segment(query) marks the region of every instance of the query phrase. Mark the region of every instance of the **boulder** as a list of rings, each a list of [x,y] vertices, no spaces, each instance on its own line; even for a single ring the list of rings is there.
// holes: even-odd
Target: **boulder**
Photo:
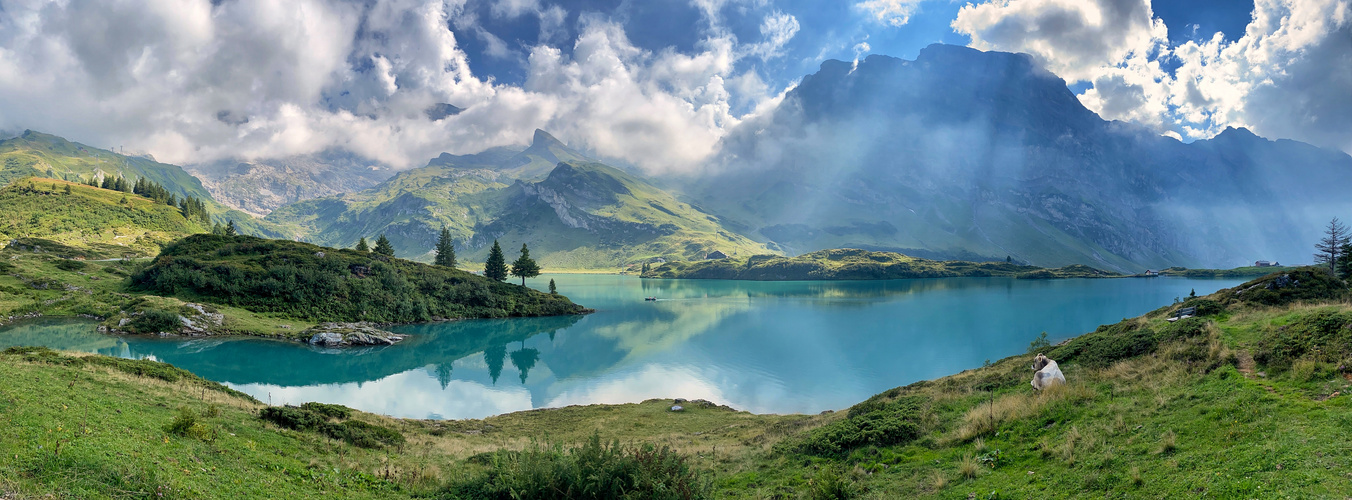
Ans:
[[[331,347],[341,346],[344,340],[341,334],[330,332],[319,332],[321,333],[316,333],[309,339],[308,343],[312,345]]]

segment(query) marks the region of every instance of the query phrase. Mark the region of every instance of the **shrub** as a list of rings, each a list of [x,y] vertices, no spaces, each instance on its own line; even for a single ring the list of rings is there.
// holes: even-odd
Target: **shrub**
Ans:
[[[709,487],[690,466],[685,457],[665,447],[657,448],[650,446],[627,447],[615,442],[604,444],[595,433],[586,443],[567,452],[558,447],[548,448],[537,446],[521,451],[501,451],[478,457],[479,462],[488,463],[488,470],[479,476],[451,483],[442,493],[440,498],[512,499],[698,499],[709,497]]]
[[[1315,361],[1336,362],[1352,354],[1352,313],[1324,310],[1303,314],[1286,325],[1269,328],[1260,339],[1254,355],[1256,361],[1268,365],[1270,369],[1281,371],[1289,367],[1298,359],[1308,357]]]
[[[170,312],[153,309],[149,309],[134,317],[128,323],[125,328],[132,333],[147,334],[177,331],[182,325],[177,314]]]
[[[314,432],[364,448],[377,448],[383,445],[399,445],[405,442],[404,436],[395,429],[353,420],[335,423],[329,419],[348,419],[352,411],[344,406],[318,403],[307,403],[299,407],[286,406],[265,408],[259,413],[260,418],[272,422],[280,427],[305,432]]]
[[[55,266],[59,269],[65,271],[77,271],[84,270],[87,266],[84,262],[67,259],[61,259],[56,261]]]
[[[809,480],[810,496],[813,500],[846,500],[857,497],[859,493],[859,487],[835,467],[825,467],[813,479]]]
[[[888,403],[866,402],[851,409],[848,417],[810,431],[798,448],[801,452],[811,455],[828,457],[843,455],[853,449],[867,445],[880,446],[889,446],[907,443],[919,436],[923,399],[919,397],[907,397]]]
[[[315,402],[308,402],[301,405],[301,409],[307,410],[324,416],[329,418],[342,419],[348,419],[351,415],[351,409],[343,405],[331,404],[327,404]]]
[[[182,437],[190,437],[205,441],[214,441],[218,435],[217,431],[198,421],[197,416],[189,407],[180,407],[178,414],[172,422],[166,425],[164,429],[167,433]]]
[[[1093,332],[1078,337],[1052,351],[1048,356],[1062,363],[1074,360],[1086,365],[1101,367],[1110,365],[1117,361],[1154,352],[1159,347],[1154,331],[1133,320],[1124,320],[1116,324],[1101,326]]]

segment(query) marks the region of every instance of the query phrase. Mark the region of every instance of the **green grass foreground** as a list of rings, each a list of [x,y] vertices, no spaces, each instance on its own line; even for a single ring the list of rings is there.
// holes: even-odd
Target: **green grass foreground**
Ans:
[[[807,280],[865,280],[964,277],[1014,277],[1024,279],[1084,278],[1117,277],[1122,275],[1082,265],[1073,265],[1052,269],[1006,262],[938,261],[913,257],[893,252],[882,252],[854,249],[831,249],[790,257],[771,255],[760,255],[712,260],[668,262],[654,265],[641,275],[646,278],[681,279],[718,279],[772,281]]]
[[[733,498],[1032,498],[1036,497],[1227,498],[1343,498],[1352,487],[1352,397],[1352,311],[1346,284],[1317,269],[1302,267],[1112,324],[1043,351],[1059,361],[1069,383],[1037,393],[1029,386],[1031,354],[1012,356],[986,367],[886,391],[843,411],[812,415],[755,415],[718,406],[686,403],[684,412],[668,412],[672,400],[527,411],[479,420],[439,421],[392,419],[322,404],[282,412],[165,365],[15,348],[0,357],[0,497],[115,498],[627,498]],[[1180,307],[1196,307],[1201,317],[1167,322]]]

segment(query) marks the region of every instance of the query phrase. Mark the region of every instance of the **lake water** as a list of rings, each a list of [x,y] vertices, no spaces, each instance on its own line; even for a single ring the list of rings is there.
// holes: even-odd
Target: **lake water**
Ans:
[[[89,322],[49,320],[24,323],[0,330],[0,346],[33,345],[168,362],[275,404],[320,401],[403,418],[477,418],[526,409],[593,403],[623,403],[655,398],[700,398],[758,413],[810,413],[845,408],[885,389],[951,374],[1026,350],[1031,340],[1044,330],[1055,342],[1168,304],[1195,289],[1199,296],[1243,281],[1180,278],[1036,280],[975,278],[836,282],[766,282],[640,279],[613,275],[546,275],[531,281],[539,289],[555,278],[560,292],[598,312],[586,316],[466,321],[392,328],[411,337],[397,346],[343,350],[319,349],[292,342],[256,339],[166,339],[99,335]]]

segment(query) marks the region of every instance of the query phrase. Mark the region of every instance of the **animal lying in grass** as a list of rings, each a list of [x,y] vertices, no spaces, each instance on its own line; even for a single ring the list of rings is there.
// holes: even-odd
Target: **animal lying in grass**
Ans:
[[[1030,384],[1036,389],[1041,390],[1053,384],[1064,384],[1066,381],[1056,362],[1040,353],[1035,357],[1032,368],[1036,372]]]

